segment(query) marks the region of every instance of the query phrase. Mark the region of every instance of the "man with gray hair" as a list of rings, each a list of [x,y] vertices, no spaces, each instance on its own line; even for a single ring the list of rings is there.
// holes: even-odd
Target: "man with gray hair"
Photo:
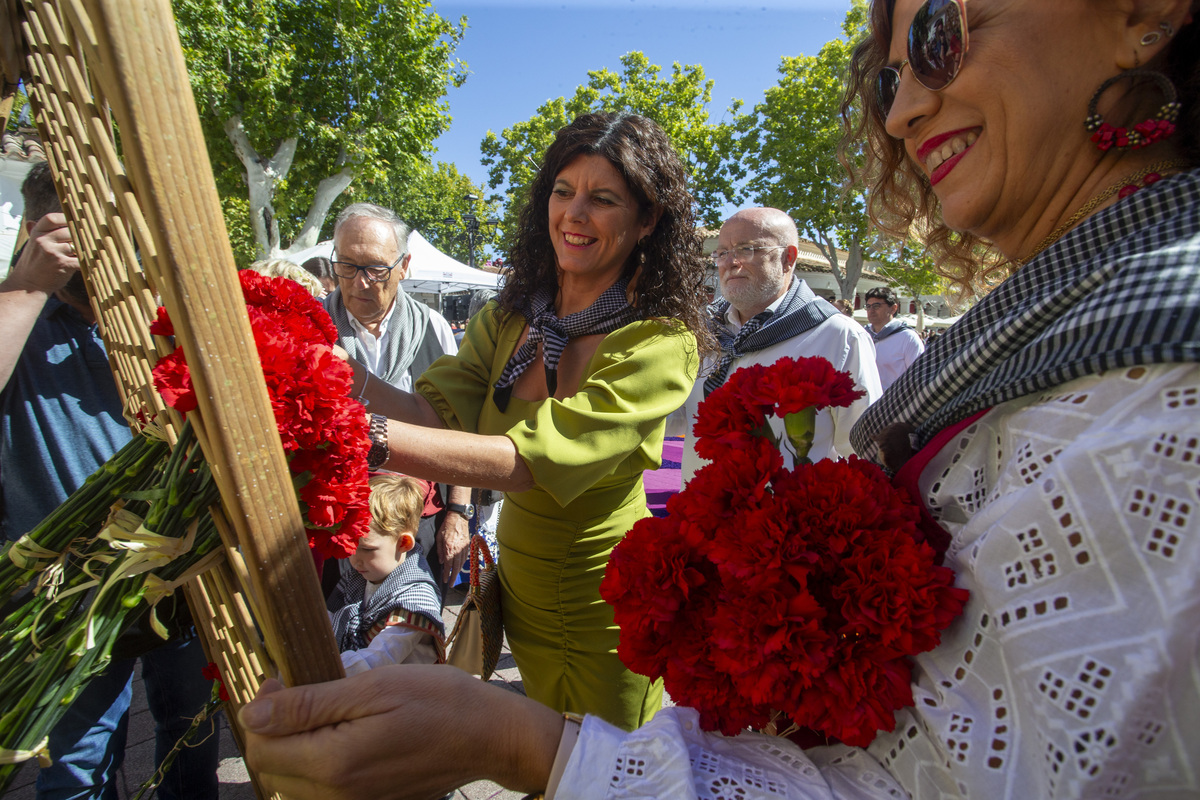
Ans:
[[[336,217],[331,264],[338,286],[323,302],[338,329],[339,344],[368,370],[368,382],[374,377],[405,391],[412,391],[416,378],[434,361],[444,355],[458,353],[451,327],[442,315],[408,296],[400,285],[409,271],[411,256],[407,248],[410,229],[393,211],[371,203],[354,203]],[[423,519],[417,538],[436,578],[444,589],[454,584],[456,576],[466,558],[469,541],[468,520],[474,515],[470,487],[443,487],[444,512]]]
[[[835,369],[848,372],[863,396],[847,408],[823,409],[816,416],[813,444],[807,456],[813,461],[850,456],[853,452],[849,440],[850,429],[868,405],[882,394],[872,344],[864,329],[825,300],[815,295],[805,282],[793,275],[798,255],[799,236],[794,221],[779,209],[758,207],[740,210],[723,223],[712,258],[717,268],[722,299],[710,307],[710,326],[722,350],[715,362],[705,365],[684,407],[687,421],[682,466],[684,483],[705,463],[696,452],[692,430],[699,403],[738,367],[771,364],[782,358],[824,357]],[[782,434],[782,420],[770,421],[777,435]],[[791,467],[791,455],[785,452],[786,465]]]

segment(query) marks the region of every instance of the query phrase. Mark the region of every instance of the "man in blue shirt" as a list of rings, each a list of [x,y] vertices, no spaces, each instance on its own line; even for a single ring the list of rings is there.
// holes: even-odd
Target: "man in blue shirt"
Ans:
[[[131,438],[131,434],[79,269],[78,258],[45,161],[33,166],[22,187],[29,238],[0,287],[0,515],[0,531],[5,539],[16,540],[34,527]],[[53,765],[40,771],[37,784],[39,799],[91,798],[117,800],[116,772],[123,761],[135,657],[117,659],[82,692],[49,737]],[[161,762],[209,697],[209,686],[200,673],[207,660],[197,638],[168,643],[143,654],[143,672],[150,709],[156,723],[156,757]],[[184,749],[159,790],[160,798],[216,798],[217,738],[210,733],[202,744]]]

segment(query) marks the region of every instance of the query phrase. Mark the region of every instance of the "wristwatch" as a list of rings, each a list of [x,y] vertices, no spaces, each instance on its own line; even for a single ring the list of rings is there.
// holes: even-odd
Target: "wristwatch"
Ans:
[[[449,503],[445,506],[448,510],[462,515],[468,521],[474,518],[476,511],[474,504],[467,504]]]
[[[367,465],[370,470],[375,470],[379,468],[388,460],[389,454],[388,449],[387,418],[378,414],[372,414],[370,420],[369,435],[371,442],[371,446],[367,456]]]

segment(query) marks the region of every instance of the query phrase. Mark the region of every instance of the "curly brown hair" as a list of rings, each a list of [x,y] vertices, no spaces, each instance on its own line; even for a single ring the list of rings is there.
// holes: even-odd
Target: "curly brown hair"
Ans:
[[[582,155],[602,155],[620,173],[638,205],[642,221],[657,211],[661,214],[652,232],[637,244],[621,276],[628,279],[638,274],[632,284],[633,304],[643,319],[662,318],[678,320],[695,336],[702,353],[712,352],[715,346],[703,312],[708,299],[702,290],[706,267],[695,219],[695,200],[688,188],[688,173],[664,130],[650,118],[625,112],[583,114],[559,131],[545,155],[540,170],[530,187],[530,197],[519,215],[517,232],[508,262],[511,269],[498,299],[499,311],[524,313],[529,300],[541,287],[558,285],[557,262],[549,229],[549,198],[558,173]]]
[[[845,135],[840,146],[840,159],[853,180],[868,187],[867,212],[872,222],[885,232],[900,238],[912,238],[914,229],[925,231],[921,236],[937,266],[937,271],[965,292],[990,287],[1009,275],[1013,266],[980,237],[948,228],[941,220],[941,207],[925,174],[907,157],[903,141],[890,136],[875,98],[875,83],[879,70],[888,63],[895,0],[872,0],[870,7],[870,34],[855,48],[851,60],[848,87],[841,106]],[[1160,68],[1177,87],[1181,109],[1175,140],[1184,158],[1192,165],[1200,164],[1200,26],[1191,22],[1178,32],[1167,51]],[[861,144],[862,167],[855,167],[854,162]],[[1193,14],[1200,14],[1200,1],[1193,3]]]

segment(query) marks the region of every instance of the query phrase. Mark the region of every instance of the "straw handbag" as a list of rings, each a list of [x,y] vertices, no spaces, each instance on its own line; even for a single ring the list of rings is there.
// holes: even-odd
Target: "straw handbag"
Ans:
[[[481,536],[472,536],[470,544],[470,583],[467,596],[461,607],[458,618],[447,642],[447,663],[485,680],[489,679],[499,660],[503,637],[499,575],[489,548]]]

